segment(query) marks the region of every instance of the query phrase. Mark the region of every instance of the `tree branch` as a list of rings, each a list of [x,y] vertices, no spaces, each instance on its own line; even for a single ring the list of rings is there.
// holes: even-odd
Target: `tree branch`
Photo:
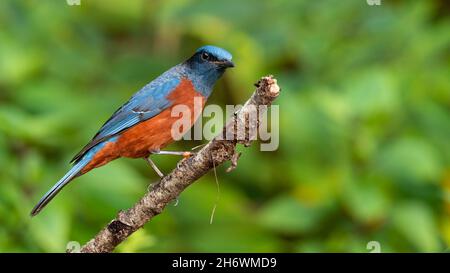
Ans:
[[[279,94],[280,90],[275,79],[271,76],[262,77],[255,85],[257,88],[251,97],[226,125],[222,133],[214,138],[197,153],[190,158],[181,160],[173,171],[164,177],[130,209],[118,213],[117,217],[113,220],[94,237],[81,248],[81,252],[89,253],[112,252],[114,248],[155,216],[161,213],[168,204],[179,196],[182,191],[206,173],[212,168],[227,161],[231,161],[231,165],[228,171],[236,167],[239,156],[236,152],[236,144],[241,143],[247,146],[255,139],[260,116],[265,109],[258,106],[269,106]],[[241,137],[242,131],[236,128],[242,125],[245,131]],[[257,117],[253,123],[251,117]]]

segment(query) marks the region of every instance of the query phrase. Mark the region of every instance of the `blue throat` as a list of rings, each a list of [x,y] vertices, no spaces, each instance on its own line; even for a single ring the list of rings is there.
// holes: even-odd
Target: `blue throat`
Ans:
[[[223,74],[225,70],[219,70],[209,71],[201,73],[197,73],[199,72],[190,70],[187,74],[188,77],[192,82],[196,90],[201,93],[204,97],[209,97],[212,92],[214,85],[217,81]]]

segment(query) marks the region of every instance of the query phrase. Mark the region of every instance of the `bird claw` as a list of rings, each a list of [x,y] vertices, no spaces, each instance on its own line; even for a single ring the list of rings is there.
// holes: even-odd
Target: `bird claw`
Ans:
[[[182,155],[184,159],[186,159],[190,157],[192,157],[196,154],[195,152],[187,151],[182,154]]]
[[[201,144],[196,146],[192,148],[191,147],[191,151],[194,151],[201,148],[205,146],[207,144]]]

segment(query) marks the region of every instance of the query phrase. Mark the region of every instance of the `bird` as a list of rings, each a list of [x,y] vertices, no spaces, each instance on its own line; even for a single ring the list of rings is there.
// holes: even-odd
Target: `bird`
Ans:
[[[232,55],[226,50],[216,46],[206,45],[197,49],[192,56],[185,61],[171,68],[139,90],[109,118],[95,135],[70,162],[73,166],[40,200],[31,211],[31,216],[35,216],[68,184],[76,178],[85,174],[95,168],[100,167],[114,160],[122,157],[131,158],[144,158],[159,176],[164,177],[150,157],[153,154],[168,154],[188,156],[193,154],[189,152],[165,151],[160,150],[175,141],[172,132],[172,126],[180,118],[171,114],[175,106],[182,105],[186,106],[193,112],[200,112],[193,111],[195,98],[200,99],[201,114],[206,101],[212,92],[215,84],[227,69],[235,66],[232,60]],[[191,115],[192,125],[198,117],[199,113]],[[190,128],[182,128],[184,133]]]

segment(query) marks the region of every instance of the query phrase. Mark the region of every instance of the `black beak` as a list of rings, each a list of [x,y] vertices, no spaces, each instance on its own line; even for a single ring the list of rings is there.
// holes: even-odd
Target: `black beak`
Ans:
[[[228,60],[223,60],[225,61],[221,61],[220,64],[221,67],[228,68],[235,67],[235,65],[232,61]]]

